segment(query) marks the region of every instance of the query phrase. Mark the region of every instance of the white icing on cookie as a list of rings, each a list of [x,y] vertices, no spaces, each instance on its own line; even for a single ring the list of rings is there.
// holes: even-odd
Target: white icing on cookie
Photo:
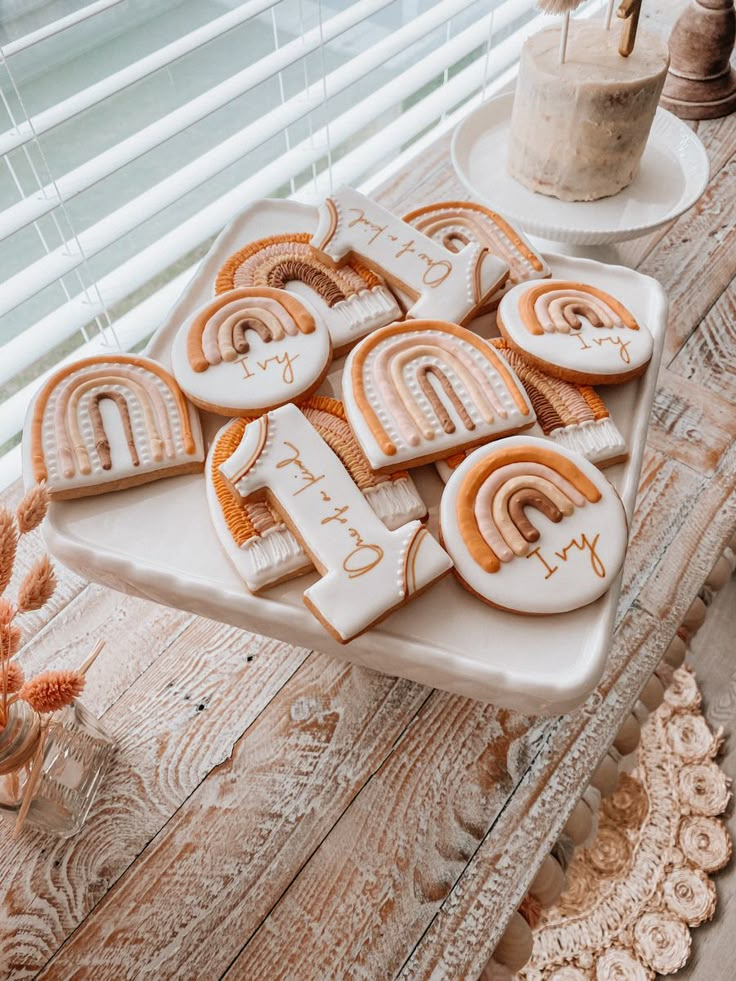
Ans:
[[[534,422],[535,414],[521,383],[501,355],[485,341],[459,325],[434,321],[408,321],[382,328],[360,342],[346,361],[343,377],[343,394],[346,412],[358,440],[374,470],[391,469],[439,458],[492,437],[526,428]]]
[[[592,285],[558,280],[547,280],[543,283],[522,284],[509,291],[501,301],[498,312],[498,326],[508,342],[538,364],[545,366],[571,380],[586,383],[615,383],[625,381],[641,373],[650,361],[653,349],[653,339],[648,329],[637,322],[631,313],[613,297]]]
[[[307,299],[328,329],[336,352],[345,351],[373,329],[403,318],[402,311],[395,297],[375,273],[356,263],[348,263],[337,269],[309,245],[310,233],[284,233],[250,243],[228,259],[218,275],[216,289],[218,293],[235,288],[265,286],[283,289]]]
[[[314,315],[307,302],[285,291],[262,287],[236,289],[219,295],[198,311],[177,332],[172,351],[173,370],[181,387],[194,402],[217,413],[228,415],[256,415],[271,408],[307,395],[319,385],[331,361],[332,347],[329,332],[323,322]]]
[[[323,577],[305,591],[304,602],[331,634],[344,644],[445,574],[452,565],[447,555],[421,524],[414,521],[393,532],[385,527],[352,481],[344,466],[296,406],[285,405],[247,426],[240,447],[219,469],[241,497],[252,501],[266,494],[295,530]]]
[[[406,315],[416,318],[430,317],[461,323],[471,318],[505,279],[508,273],[508,264],[473,242],[459,252],[451,252],[357,191],[343,187],[328,197],[319,210],[319,224],[311,244],[337,263],[354,254],[381,271],[389,281],[405,289],[415,300]]]
[[[209,450],[205,469],[207,497],[211,520],[225,552],[251,592],[257,592],[284,580],[312,570],[313,565],[297,538],[265,502],[248,503],[235,496],[219,470],[220,464],[229,458],[242,440],[246,425],[255,425],[237,418],[226,424],[217,434]],[[427,509],[410,477],[406,476],[371,478],[373,484],[359,488],[373,510],[389,529],[396,529],[410,521],[426,518]],[[301,408],[321,435],[328,434],[323,422],[326,411],[313,408],[313,400],[308,400]],[[350,446],[345,446],[343,460],[347,467],[354,466],[360,451],[351,436]],[[362,467],[357,477],[355,469],[349,471],[355,481],[364,476]]]
[[[405,221],[450,251],[459,252],[471,243],[485,247],[509,265],[509,277],[502,290],[506,291],[520,282],[548,277],[551,273],[549,267],[539,252],[535,250],[525,236],[500,215],[481,205],[473,202],[438,202],[417,209],[404,216]],[[498,292],[491,299],[500,298]]]
[[[172,376],[158,364],[146,358],[122,355],[92,357],[63,367],[51,376],[31,402],[26,419],[23,442],[24,468],[28,482],[45,480],[51,495],[64,498],[86,496],[179,473],[201,470],[205,454],[198,413],[187,401]]]
[[[585,606],[602,596],[616,579],[625,555],[628,532],[624,508],[614,489],[596,467],[577,454],[542,439],[521,436],[503,439],[473,451],[452,473],[442,495],[440,514],[441,539],[453,560],[457,576],[466,587],[490,604],[509,610],[533,614],[555,614]]]

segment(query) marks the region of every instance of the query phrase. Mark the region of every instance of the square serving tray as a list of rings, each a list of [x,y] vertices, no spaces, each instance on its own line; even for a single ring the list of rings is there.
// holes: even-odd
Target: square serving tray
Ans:
[[[340,646],[307,610],[301,596],[316,577],[316,573],[284,583],[258,596],[249,593],[225,556],[209,520],[203,475],[188,475],[82,500],[53,503],[45,529],[48,548],[62,563],[89,579],[120,590],[435,687],[535,715],[557,714],[575,707],[595,688],[604,668],[613,629],[621,577],[603,598],[582,609],[554,616],[530,617],[495,610],[467,593],[451,575],[350,644]],[[623,385],[599,389],[629,449],[629,459],[604,471],[620,494],[631,521],[666,326],[667,300],[658,282],[626,268],[553,254],[545,255],[555,277],[588,281],[619,297],[654,336],[656,350],[645,376]],[[154,335],[145,353],[170,367],[172,337],[183,320],[212,296],[216,274],[226,258],[249,241],[282,231],[310,231],[316,226],[316,209],[292,202],[264,201],[249,207],[222,232],[167,319]],[[429,529],[437,536],[437,512],[443,485],[433,466],[425,466],[411,472],[429,509]],[[322,391],[339,397],[342,359],[335,363]],[[485,337],[497,333],[491,316],[476,321],[472,327]],[[226,420],[203,413],[207,441]]]

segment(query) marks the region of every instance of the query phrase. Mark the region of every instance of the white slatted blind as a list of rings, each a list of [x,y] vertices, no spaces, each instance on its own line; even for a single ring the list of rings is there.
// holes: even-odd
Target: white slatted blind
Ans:
[[[139,348],[158,325],[222,226],[251,200],[266,196],[321,197],[334,184],[349,182],[370,190],[418,153],[484,95],[496,91],[512,77],[523,38],[542,21],[529,0],[99,0],[3,0],[0,29],[0,486],[19,474],[18,440],[28,402],[44,375],[62,361],[101,351]]]

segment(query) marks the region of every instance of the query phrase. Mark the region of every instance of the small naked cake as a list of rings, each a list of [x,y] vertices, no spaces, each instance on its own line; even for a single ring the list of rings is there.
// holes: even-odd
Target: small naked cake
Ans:
[[[507,164],[510,175],[531,190],[567,201],[590,201],[613,195],[629,185],[636,176],[668,69],[669,55],[666,41],[640,30],[636,47],[627,58],[620,55],[618,48],[619,32],[599,24],[576,21],[571,25],[564,63],[560,63],[560,26],[551,26],[530,37],[523,46],[511,120],[511,130]]]

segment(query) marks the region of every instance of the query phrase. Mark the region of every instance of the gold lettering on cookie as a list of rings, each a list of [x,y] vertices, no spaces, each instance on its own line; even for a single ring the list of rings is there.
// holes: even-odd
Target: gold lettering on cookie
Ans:
[[[606,569],[596,550],[600,536],[597,533],[591,542],[586,534],[582,534],[579,541],[574,537],[568,545],[559,552],[554,553],[562,561],[568,562],[568,554],[573,548],[579,551],[588,553],[591,567],[596,576],[600,578],[605,578],[606,574]]]
[[[281,368],[281,381],[288,386],[295,382],[294,362],[301,356],[299,354],[293,355],[287,351],[283,353],[271,356],[263,360],[256,361],[254,366],[258,371],[253,371],[253,367],[249,362],[249,354],[239,360],[243,373],[244,381],[253,378],[258,374],[268,372],[273,368]]]
[[[334,504],[332,496],[322,488],[319,488],[319,501],[332,504],[330,512],[320,519],[320,525],[336,525],[345,529],[351,541],[345,545],[350,549],[342,562],[342,566],[349,578],[356,578],[370,572],[384,558],[384,550],[378,545],[366,541],[358,529],[349,525],[346,515],[350,510],[350,504]],[[291,494],[294,498],[327,478],[324,473],[316,473],[304,462],[300,449],[291,441],[283,440],[283,446],[290,452],[276,463],[276,469],[295,468],[293,476],[301,485]]]
[[[539,560],[545,569],[546,570],[545,579],[549,579],[558,570],[559,566],[550,566],[542,554],[540,548],[535,548],[534,550],[530,551],[526,557],[528,559],[533,557]]]
[[[348,227],[353,228],[357,227],[366,231],[368,235],[368,244],[373,244],[383,236],[390,242],[400,244],[393,257],[398,259],[408,256],[413,256],[426,266],[422,276],[422,283],[431,288],[435,288],[443,284],[452,273],[453,265],[450,260],[438,260],[424,252],[416,253],[416,240],[412,238],[402,243],[399,243],[398,237],[388,232],[388,225],[382,225],[370,219],[363,208],[348,209],[348,214],[352,216],[348,222]]]
[[[369,572],[378,565],[384,555],[383,549],[379,545],[365,543],[355,528],[350,528],[349,531],[351,535],[358,543],[354,549],[348,554],[342,564],[343,568],[351,579],[359,577]]]
[[[289,466],[296,466],[298,473],[294,474],[296,479],[301,479],[303,483],[299,490],[295,491],[292,496],[297,496],[307,489],[313,486],[325,478],[325,474],[315,475],[303,462],[298,449],[295,445],[288,441],[284,441],[284,445],[290,448],[292,452],[292,456],[286,458],[276,463],[277,470]]]
[[[579,538],[573,537],[569,543],[560,550],[554,552],[554,556],[562,562],[567,563],[570,559],[571,555],[580,552],[587,554],[589,559],[591,569],[598,578],[606,578],[606,568],[597,551],[600,534],[596,534],[591,541],[586,534],[582,534]],[[550,578],[559,570],[560,566],[556,564],[550,564],[544,556],[539,547],[527,553],[526,559],[533,558],[538,560],[545,569],[545,580]]]
[[[572,332],[564,336],[576,339],[579,343],[580,351],[593,350],[593,344],[600,348],[604,344],[608,343],[618,349],[618,356],[623,363],[631,364],[631,356],[628,349],[631,341],[626,341],[619,337],[613,337],[609,336],[592,338],[592,344],[588,343],[582,333]]]

